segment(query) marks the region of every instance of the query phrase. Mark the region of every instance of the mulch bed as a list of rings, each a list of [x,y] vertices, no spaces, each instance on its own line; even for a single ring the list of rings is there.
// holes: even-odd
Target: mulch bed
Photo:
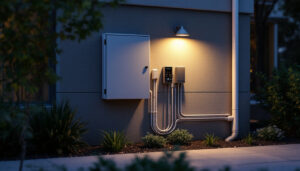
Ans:
[[[254,140],[253,144],[251,145],[248,144],[241,140],[231,142],[227,142],[223,140],[218,140],[215,146],[209,146],[205,145],[204,141],[200,140],[198,140],[192,141],[190,145],[179,145],[181,146],[167,144],[166,147],[162,148],[148,148],[144,147],[143,143],[130,144],[125,147],[121,152],[115,153],[106,152],[101,146],[92,146],[87,148],[83,150],[79,156],[83,155],[84,156],[92,155],[109,154],[115,154],[136,153],[157,152],[161,151],[182,150],[190,150],[205,149],[226,148],[246,147],[255,146],[277,145],[300,143],[300,140],[296,139],[292,139],[294,140],[276,141],[272,141]]]
[[[248,144],[241,140],[239,140],[231,142],[227,142],[223,140],[218,140],[215,146],[209,146],[205,145],[204,141],[200,140],[198,140],[192,141],[190,145],[182,145],[180,146],[167,144],[164,148],[148,148],[144,147],[143,143],[138,143],[126,145],[126,146],[121,152],[115,153],[106,152],[102,146],[90,146],[83,149],[78,153],[74,154],[64,155],[54,155],[32,154],[27,154],[26,159],[50,158],[59,157],[70,157],[89,156],[93,155],[114,154],[136,153],[157,152],[161,151],[184,150],[209,149],[222,148],[231,148],[257,146],[276,145],[291,144],[300,143],[300,139],[287,139],[283,141],[270,141],[254,140],[253,144],[251,145]],[[14,156],[16,157],[2,158],[0,156],[0,160],[18,160],[18,156]]]

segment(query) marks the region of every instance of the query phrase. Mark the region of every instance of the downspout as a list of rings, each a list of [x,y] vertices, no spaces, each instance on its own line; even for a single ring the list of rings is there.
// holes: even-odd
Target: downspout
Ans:
[[[239,131],[238,129],[239,125],[238,123],[239,117],[239,0],[232,0],[232,115],[234,119],[233,118],[232,127],[232,133],[228,138],[227,136],[226,141],[231,141],[235,139],[238,135]]]

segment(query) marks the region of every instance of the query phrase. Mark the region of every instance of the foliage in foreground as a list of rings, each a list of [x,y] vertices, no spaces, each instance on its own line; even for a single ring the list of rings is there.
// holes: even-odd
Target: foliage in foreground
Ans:
[[[186,154],[184,153],[180,153],[177,158],[172,152],[166,152],[164,155],[157,160],[154,160],[146,156],[142,158],[136,158],[132,163],[128,165],[123,169],[117,167],[114,161],[106,159],[101,158],[100,156],[98,162],[93,165],[90,169],[89,167],[90,171],[99,171],[103,170],[110,171],[119,171],[123,170],[130,171],[161,171],[192,171],[196,169],[192,168],[189,163],[186,159]]]
[[[266,79],[266,76],[262,75],[260,76],[262,81],[264,85],[257,94],[256,99],[260,101],[263,106],[271,113],[271,124],[276,125],[285,132],[287,136],[291,136],[300,137],[300,67],[291,67],[287,69],[283,68],[279,70],[274,71],[274,72],[270,79]]]
[[[41,111],[34,113],[30,119],[30,123],[31,131],[33,136],[31,142],[34,146],[38,152],[49,154],[62,154],[75,153],[79,151],[85,144],[81,138],[86,131],[85,127],[85,123],[75,118],[75,110],[73,110],[68,102],[64,102],[54,106],[50,109],[43,108]]]
[[[142,138],[142,140],[144,144],[145,147],[150,148],[161,148],[165,146],[167,142],[167,141],[164,137],[156,135],[150,134],[148,133],[147,135]]]
[[[217,145],[217,141],[220,139],[213,134],[206,134],[205,137],[204,141],[205,145],[212,147]]]
[[[92,171],[192,171],[196,170],[195,168],[190,165],[186,158],[186,154],[184,153],[179,153],[177,157],[173,152],[166,152],[164,155],[157,160],[154,160],[147,156],[140,158],[138,157],[134,159],[131,163],[121,168],[117,166],[116,162],[110,159],[106,159],[100,156],[97,162],[93,163],[93,165],[87,170]],[[54,170],[61,171],[67,171],[68,169],[63,166],[59,166],[61,167],[56,166]],[[232,171],[231,167],[227,166],[225,166],[221,168],[220,167],[219,171]],[[261,168],[256,170],[260,171],[268,171],[268,169],[264,168]],[[203,171],[209,171],[212,169],[208,169],[204,168],[199,170]],[[39,170],[47,171],[49,170],[41,168]],[[78,169],[78,171],[83,170],[84,170],[83,167],[82,169]],[[296,167],[295,171],[300,171]]]
[[[186,129],[177,129],[167,136],[167,139],[170,144],[181,145],[185,145],[190,144],[191,140],[192,142],[193,136],[193,135],[189,133]]]
[[[0,156],[3,157],[9,157],[16,156],[20,151],[20,144],[19,140],[22,128],[21,127],[22,123],[23,125],[24,115],[20,109],[16,106],[9,104],[1,103],[0,106]],[[28,137],[29,135],[25,136]]]
[[[122,132],[115,131],[111,131],[107,132],[108,131],[104,131],[102,132],[103,140],[102,144],[104,148],[104,149],[110,152],[119,152],[124,148],[127,143],[127,140],[125,134]]]
[[[259,139],[273,141],[282,140],[284,137],[284,132],[275,125],[271,126],[269,126],[262,128],[256,130],[256,134]]]
[[[116,164],[113,160],[105,159],[104,158],[100,156],[99,158],[98,156],[98,161],[94,163],[93,162],[93,166],[89,167],[89,171],[103,171],[101,170],[106,171],[118,171],[122,170],[120,169],[116,166]]]

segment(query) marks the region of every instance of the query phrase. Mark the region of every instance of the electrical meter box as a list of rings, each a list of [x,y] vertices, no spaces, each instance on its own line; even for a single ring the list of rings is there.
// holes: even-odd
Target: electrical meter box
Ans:
[[[175,82],[178,83],[184,83],[185,81],[185,67],[175,67]]]
[[[171,67],[163,67],[163,83],[166,84],[171,84],[173,81],[173,68]]]
[[[121,34],[109,33],[104,33],[102,36],[102,99],[145,99],[149,98],[150,82],[149,66],[150,52],[150,35]]]

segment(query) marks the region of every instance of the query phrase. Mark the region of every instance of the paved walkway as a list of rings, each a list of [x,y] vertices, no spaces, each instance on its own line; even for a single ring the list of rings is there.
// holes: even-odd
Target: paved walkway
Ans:
[[[230,165],[232,170],[255,171],[263,169],[267,169],[270,171],[293,171],[297,168],[300,168],[300,144],[291,144],[289,145],[281,145],[252,147],[230,148],[200,150],[194,150],[186,151],[188,159],[192,165],[199,170],[205,168],[211,169],[212,171],[220,169]],[[86,157],[60,158],[29,160],[25,161],[26,170],[33,170],[29,166],[37,168],[42,167],[47,170],[54,170],[53,165],[65,165],[68,169],[68,171],[74,171],[81,167],[83,168],[87,168],[92,165],[93,162],[97,161],[97,156],[88,156]],[[141,157],[147,155],[154,159],[159,158],[162,154],[162,152],[154,152],[150,153],[128,154],[106,155],[103,157],[113,159],[119,167],[124,167],[129,163],[137,156]],[[18,167],[18,161],[0,161],[0,171],[15,171]]]

